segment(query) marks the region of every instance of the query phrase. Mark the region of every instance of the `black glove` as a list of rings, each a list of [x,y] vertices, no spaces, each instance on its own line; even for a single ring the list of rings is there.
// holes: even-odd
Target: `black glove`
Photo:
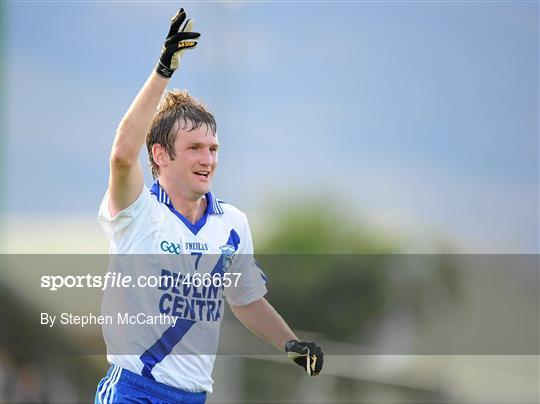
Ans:
[[[156,70],[157,73],[166,78],[170,78],[174,72],[180,65],[180,60],[183,52],[187,49],[194,48],[198,43],[192,40],[200,37],[200,34],[195,32],[191,32],[194,23],[189,18],[183,26],[182,25],[186,19],[186,13],[182,7],[172,19],[170,29],[164,44],[162,52]]]
[[[303,342],[296,340],[290,340],[285,347],[285,351],[288,358],[300,366],[303,367],[310,376],[318,375],[322,369],[323,363],[323,353],[320,347],[313,342]]]

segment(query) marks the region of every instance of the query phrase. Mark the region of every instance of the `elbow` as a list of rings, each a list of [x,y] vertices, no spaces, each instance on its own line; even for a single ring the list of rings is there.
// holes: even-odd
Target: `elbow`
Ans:
[[[112,167],[130,167],[138,163],[139,156],[142,145],[139,139],[140,135],[137,129],[129,119],[123,119],[116,132],[115,138],[110,157],[110,163]]]
[[[111,151],[110,160],[111,167],[130,167],[137,163],[141,149],[141,145],[136,144],[137,142],[133,140],[133,134],[119,128],[116,134],[115,140]]]
[[[134,151],[129,148],[121,146],[115,143],[111,152],[110,161],[111,167],[120,168],[128,168],[134,166],[138,161],[138,152]]]

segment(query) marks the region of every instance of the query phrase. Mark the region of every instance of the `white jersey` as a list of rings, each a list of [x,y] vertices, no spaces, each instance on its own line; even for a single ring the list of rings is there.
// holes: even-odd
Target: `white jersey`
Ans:
[[[135,202],[112,218],[108,208],[108,192],[100,205],[99,220],[110,242],[110,253],[118,257],[127,256],[134,260],[134,264],[122,269],[124,274],[138,275],[143,274],[166,275],[207,274],[221,276],[226,272],[239,275],[234,280],[236,286],[225,288],[165,285],[152,288],[127,288],[122,291],[121,303],[115,301],[113,311],[123,311],[118,307],[127,306],[131,313],[143,312],[147,315],[166,316],[176,319],[174,324],[159,324],[117,332],[104,329],[104,338],[107,346],[108,362],[170,386],[191,392],[212,391],[212,371],[219,338],[219,331],[224,309],[223,296],[231,304],[241,306],[254,302],[266,294],[266,278],[253,259],[253,248],[251,234],[245,214],[236,208],[216,199],[210,192],[206,194],[207,208],[203,217],[194,225],[174,209],[169,198],[157,181],[150,191],[146,186]],[[178,267],[172,268],[167,262],[175,258]],[[108,272],[121,270],[110,267]]]

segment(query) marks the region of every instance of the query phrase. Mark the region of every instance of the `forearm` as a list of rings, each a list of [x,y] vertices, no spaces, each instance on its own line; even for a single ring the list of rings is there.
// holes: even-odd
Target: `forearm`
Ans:
[[[138,159],[140,151],[144,144],[154,116],[160,100],[169,80],[161,76],[154,72],[152,72],[132,103],[122,120],[117,130],[111,155],[111,160],[126,164],[135,163]]]
[[[245,306],[230,306],[233,312],[240,322],[255,334],[266,340],[274,345],[283,352],[285,344],[290,340],[298,339],[283,319],[264,297],[258,300]]]

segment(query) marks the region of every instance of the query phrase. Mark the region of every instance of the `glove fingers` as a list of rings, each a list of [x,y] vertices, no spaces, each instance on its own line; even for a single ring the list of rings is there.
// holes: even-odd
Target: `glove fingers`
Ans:
[[[185,20],[186,18],[186,14],[183,8],[181,8],[173,18],[172,17],[170,29],[168,34],[167,37],[168,38],[179,32],[179,29],[182,24]]]
[[[179,32],[165,41],[165,47],[169,47],[172,45],[178,44],[179,42],[183,40],[187,40],[196,39],[200,37],[200,33],[194,32]]]
[[[312,342],[306,342],[305,345],[308,349],[309,353],[305,365],[305,370],[310,376],[314,376],[319,374],[322,369],[323,363],[324,362],[322,350],[319,346]]]
[[[192,32],[193,30],[193,21],[192,19],[188,19],[183,27],[179,32]]]
[[[192,41],[186,41],[184,42],[180,42],[178,45],[178,51],[176,52],[183,52],[184,50],[191,49],[196,47],[198,42]]]
[[[316,361],[314,365],[312,365],[312,375],[318,375],[322,369],[324,361],[324,356],[321,349],[319,347],[317,350],[316,357]]]

